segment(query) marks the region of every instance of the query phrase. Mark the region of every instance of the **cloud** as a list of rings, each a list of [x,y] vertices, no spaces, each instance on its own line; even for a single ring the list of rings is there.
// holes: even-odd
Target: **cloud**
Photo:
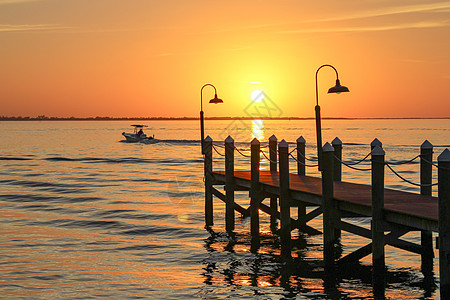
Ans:
[[[342,21],[354,19],[360,19],[372,17],[377,17],[393,15],[398,14],[406,14],[415,13],[432,12],[430,11],[439,12],[447,12],[450,8],[450,2],[446,2],[426,4],[409,5],[405,6],[391,7],[375,10],[363,12],[359,12],[351,15],[343,16],[339,17],[327,18],[315,20],[311,20],[311,22],[319,22],[338,21]]]
[[[368,26],[364,27],[360,26],[335,27],[329,28],[307,28],[301,29],[280,31],[277,33],[284,34],[312,33],[322,33],[345,32],[365,32],[388,31],[392,30],[415,29],[435,28],[440,27],[446,27],[450,25],[449,21],[421,21],[423,22],[408,23],[391,25],[377,26]]]
[[[0,32],[7,32],[28,31],[43,31],[48,30],[65,29],[69,27],[63,27],[58,25],[50,24],[40,24],[22,25],[2,24],[0,24]]]
[[[14,4],[30,2],[35,2],[40,0],[0,0],[0,5]]]

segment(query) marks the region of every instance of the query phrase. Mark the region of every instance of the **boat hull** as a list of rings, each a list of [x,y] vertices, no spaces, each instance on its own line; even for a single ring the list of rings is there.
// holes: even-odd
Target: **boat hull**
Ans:
[[[126,139],[127,142],[134,142],[132,143],[141,142],[145,142],[145,143],[157,141],[152,137],[147,137],[145,134],[139,135],[131,133],[127,133],[123,132],[122,134]]]

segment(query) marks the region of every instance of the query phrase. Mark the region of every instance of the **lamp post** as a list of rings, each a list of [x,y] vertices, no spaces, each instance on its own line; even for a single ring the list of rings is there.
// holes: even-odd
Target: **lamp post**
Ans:
[[[202,98],[203,88],[207,87],[205,86],[210,86],[214,88],[215,94],[214,98],[209,101],[209,103],[215,103],[213,104],[223,103],[223,101],[217,97],[217,91],[214,85],[208,83],[208,84],[203,85],[201,89],[201,104],[200,117],[201,137],[201,142],[202,154],[204,154],[204,115],[202,103]]]
[[[322,139],[321,126],[320,111],[320,107],[318,101],[318,73],[321,68],[326,67],[330,67],[335,70],[336,76],[336,85],[328,90],[328,93],[334,93],[349,92],[349,89],[346,87],[341,85],[339,80],[338,73],[334,66],[326,64],[319,67],[316,72],[315,76],[316,90],[316,100],[315,113],[316,127],[317,143],[317,147],[318,161],[319,171],[322,171]]]

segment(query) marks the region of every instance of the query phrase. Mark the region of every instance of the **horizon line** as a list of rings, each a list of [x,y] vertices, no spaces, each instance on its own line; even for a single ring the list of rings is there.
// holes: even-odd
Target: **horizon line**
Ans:
[[[93,117],[49,117],[45,116],[31,117],[22,117],[20,116],[16,117],[0,116],[0,121],[73,121],[94,120],[103,121],[112,120],[110,121],[119,120],[157,120],[155,121],[162,120],[166,121],[175,120],[199,120],[199,117],[99,117],[101,116]],[[247,117],[222,117],[205,117],[205,120],[314,120],[316,117]],[[450,119],[450,116],[446,117],[322,117],[323,120],[370,120],[393,119],[391,120],[400,119]]]

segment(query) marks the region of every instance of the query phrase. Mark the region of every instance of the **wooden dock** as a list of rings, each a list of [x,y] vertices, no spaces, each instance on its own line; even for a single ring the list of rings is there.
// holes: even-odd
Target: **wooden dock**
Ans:
[[[425,276],[432,276],[434,251],[433,247],[432,232],[439,232],[439,240],[440,294],[442,299],[450,299],[450,152],[447,148],[438,158],[438,165],[433,164],[433,146],[427,141],[423,142],[418,157],[420,161],[420,194],[384,188],[385,166],[391,167],[384,159],[385,154],[381,143],[376,138],[371,145],[371,185],[342,182],[342,144],[338,138],[333,141],[333,146],[327,143],[323,148],[323,168],[321,178],[305,175],[305,141],[302,137],[297,140],[297,148],[290,153],[284,140],[279,143],[273,135],[269,140],[268,156],[263,152],[259,141],[255,139],[251,142],[250,149],[251,171],[234,171],[234,157],[235,151],[234,140],[229,136],[225,141],[225,171],[213,171],[213,149],[220,154],[209,137],[205,139],[204,147],[205,175],[205,220],[208,227],[213,225],[213,195],[226,203],[225,218],[227,232],[233,232],[234,228],[235,211],[251,218],[250,231],[253,239],[259,239],[259,210],[270,215],[272,232],[280,235],[282,258],[289,260],[291,256],[291,230],[298,229],[307,232],[319,232],[306,223],[322,214],[323,218],[324,256],[325,274],[332,278],[337,264],[358,260],[372,253],[373,273],[372,279],[374,298],[383,300],[385,289],[385,262],[384,245],[389,245],[420,255],[422,260],[422,271]],[[340,238],[342,230],[370,239],[371,243],[343,257],[337,257],[334,249]],[[250,191],[250,204],[247,209],[234,202],[234,191]],[[353,217],[364,217],[371,218],[371,229],[364,228],[345,221]],[[421,231],[421,244],[416,244],[400,238],[411,231]],[[432,197],[431,193],[433,165],[438,169],[438,197]],[[260,171],[261,153],[270,161],[270,171]],[[297,161],[297,174],[289,173],[289,156]],[[291,216],[291,207],[298,207],[297,220]],[[214,188],[218,185],[224,186],[225,194]],[[271,199],[269,204],[264,203],[264,199]],[[297,149],[297,157],[291,155]],[[279,218],[281,228],[276,227]],[[312,208],[307,214],[307,206]]]

